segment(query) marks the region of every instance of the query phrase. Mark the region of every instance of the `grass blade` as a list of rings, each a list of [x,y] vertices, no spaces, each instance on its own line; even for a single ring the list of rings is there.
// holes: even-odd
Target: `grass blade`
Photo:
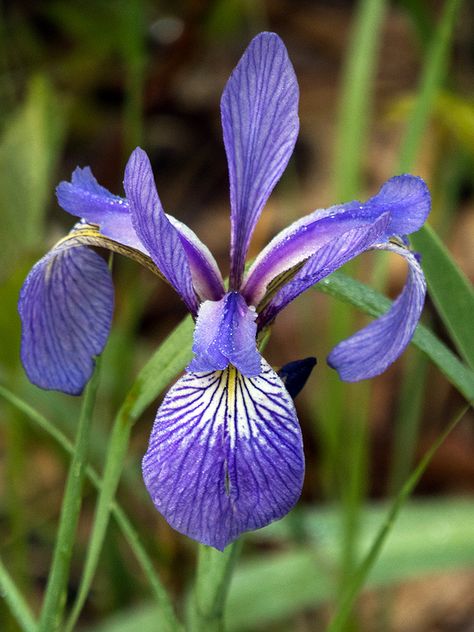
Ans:
[[[71,461],[62,504],[60,520],[52,564],[49,574],[45,596],[38,626],[38,632],[52,632],[60,629],[65,600],[65,593],[68,579],[70,562],[81,505],[81,499],[89,445],[93,409],[98,383],[98,368],[96,368],[91,380],[85,390],[77,431],[74,449]]]
[[[7,603],[20,628],[25,632],[36,632],[36,623],[29,607],[0,558],[0,587],[1,595]]]
[[[472,319],[474,312],[474,292],[472,286],[467,278],[455,263],[444,245],[431,227],[426,227],[411,237],[412,244],[423,256],[422,264],[427,280],[429,292],[439,314],[450,334],[459,352],[469,365],[474,369],[474,329]]]
[[[72,632],[89,592],[98,563],[108,525],[111,507],[123,469],[132,426],[145,409],[161,392],[176,375],[181,372],[192,357],[191,349],[193,325],[189,316],[178,326],[162,344],[140,373],[128,394],[115,420],[105,462],[102,488],[98,500],[82,577],[75,603],[65,628],[65,632]],[[171,627],[170,632],[176,629]]]
[[[168,622],[168,629],[179,631],[180,627],[175,617],[172,603],[159,577],[155,571],[153,564],[142,544],[134,527],[125,512],[115,500],[111,505],[111,512],[142,569],[145,576],[148,581],[158,603],[158,615]],[[0,386],[0,394],[13,406],[27,417],[30,421],[43,430],[67,452],[72,456],[74,452],[74,445],[56,426],[28,404],[4,387]],[[103,482],[99,474],[89,465],[86,469],[86,476],[98,491],[102,490]],[[6,574],[0,581],[1,586],[7,585],[8,577]]]
[[[464,396],[468,401],[474,397],[474,372],[463,364],[428,328],[422,325],[418,325],[412,343],[426,354],[447,378]],[[335,297],[356,307],[370,316],[377,317],[386,312],[390,307],[391,301],[380,293],[338,271],[316,284],[315,289]]]
[[[427,225],[409,238],[413,245],[423,256],[423,267],[427,280],[430,295],[459,352],[470,366],[474,369],[474,330],[471,316],[474,312],[474,292],[469,281],[456,264],[432,228]],[[399,171],[404,172],[411,170],[422,143],[423,135],[435,106],[435,102],[446,70],[446,63],[455,23],[462,3],[461,0],[447,0],[441,17],[432,37],[426,56],[426,60],[417,97],[408,124],[399,157]]]
[[[328,627],[327,632],[339,632],[344,629],[358,594],[377,559],[397,517],[404,503],[412,492],[436,452],[450,433],[462,419],[470,406],[469,405],[449,424],[447,428],[438,438],[424,456],[398,494],[393,503],[385,521],[379,530],[369,551],[357,569],[340,604],[334,617]]]
[[[456,20],[462,0],[446,0],[443,13],[433,34],[425,56],[426,62],[424,66],[419,89],[417,95],[415,104],[410,117],[400,151],[399,158],[399,168],[402,173],[408,171],[412,168],[419,150],[422,144],[423,136],[430,117],[434,109],[435,101],[446,72],[446,66],[449,49]]]

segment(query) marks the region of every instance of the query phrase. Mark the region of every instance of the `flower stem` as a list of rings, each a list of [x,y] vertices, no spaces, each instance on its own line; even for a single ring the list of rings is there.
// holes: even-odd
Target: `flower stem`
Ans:
[[[178,632],[181,627],[174,613],[172,602],[154,567],[151,559],[145,549],[132,522],[117,501],[113,501],[110,507],[117,524],[135,556],[148,582],[157,601],[163,629]],[[26,416],[31,421],[46,432],[51,437],[70,455],[74,455],[74,445],[55,425],[21,399],[0,385],[0,395]],[[0,561],[0,591],[4,591],[7,602],[18,621],[22,621],[22,629],[29,631],[36,630],[36,623],[27,628],[28,618],[27,606],[21,607],[24,600]],[[90,464],[86,469],[86,475],[99,492],[103,489],[103,482],[96,470]]]
[[[27,603],[0,558],[0,590],[3,597],[8,605],[20,628],[25,632],[36,632],[36,624],[32,613]]]
[[[92,415],[98,384],[98,370],[97,367],[85,391],[76,436],[74,452],[69,469],[62,506],[59,526],[51,569],[49,575],[45,596],[38,626],[38,632],[53,632],[61,628],[62,614],[65,606],[66,590],[72,552],[81,505],[81,499],[89,446]]]
[[[234,567],[241,548],[241,541],[236,541],[221,552],[204,545],[199,545],[196,579],[190,607],[189,628],[192,632],[222,632],[224,628],[224,608]]]
[[[83,572],[77,596],[75,602],[64,629],[68,632],[72,631],[76,623],[86,599],[93,579],[108,526],[111,508],[122,471],[127,451],[133,421],[122,408],[114,423],[106,457],[102,482],[102,486],[99,496]]]

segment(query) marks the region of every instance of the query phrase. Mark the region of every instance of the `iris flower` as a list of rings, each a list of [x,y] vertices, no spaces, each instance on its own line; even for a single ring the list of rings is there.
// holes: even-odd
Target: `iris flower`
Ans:
[[[92,373],[95,356],[103,350],[110,330],[113,308],[113,287],[106,261],[88,246],[101,246],[130,255],[156,272],[176,290],[195,320],[193,358],[186,371],[166,395],[158,411],[143,464],[143,477],[153,502],[172,527],[185,535],[221,550],[244,532],[262,527],[286,514],[299,498],[305,473],[301,432],[292,398],[280,378],[259,352],[257,341],[282,309],[311,286],[366,250],[387,250],[402,256],[408,262],[408,281],[388,312],[333,349],[327,361],[346,382],[378,376],[399,356],[410,341],[423,308],[426,286],[417,255],[409,251],[406,235],[422,227],[430,208],[430,195],[422,178],[402,174],[387,181],[376,195],[365,202],[354,201],[310,213],[275,236],[245,272],[245,261],[252,234],[263,208],[292,155],[298,131],[298,84],[285,47],[276,33],[262,33],[253,39],[228,81],[221,99],[222,126],[230,180],[231,238],[228,288],[210,251],[188,227],[163,211],[148,157],[140,147],[133,152],[126,167],[124,182],[126,198],[118,197],[99,185],[88,167],[75,169],[70,182],[63,182],[56,188],[59,205],[82,220],[73,231],[33,267],[22,289],[19,306],[22,323],[22,361],[31,381],[43,388],[79,395]]]

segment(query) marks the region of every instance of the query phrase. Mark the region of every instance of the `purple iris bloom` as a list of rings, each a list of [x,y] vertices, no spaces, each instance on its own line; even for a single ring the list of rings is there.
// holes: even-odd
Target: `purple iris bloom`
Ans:
[[[231,209],[230,281],[228,289],[210,252],[190,229],[163,211],[147,155],[138,147],[132,154],[125,170],[126,199],[113,195],[97,183],[89,168],[75,170],[70,182],[62,182],[56,191],[61,207],[96,227],[97,242],[81,240],[81,235],[95,230],[78,225],[71,238],[58,243],[31,271],[21,291],[19,308],[23,324],[22,360],[30,380],[41,387],[79,394],[93,371],[94,356],[102,351],[109,333],[113,308],[113,289],[106,261],[82,243],[121,247],[149,262],[179,294],[196,321],[193,350],[195,355],[186,372],[168,392],[159,408],[143,464],[144,480],[155,505],[172,527],[192,538],[221,550],[245,531],[260,528],[288,513],[299,498],[305,471],[302,438],[293,402],[281,379],[258,352],[257,337],[293,299],[357,255],[369,249],[393,251],[406,259],[409,271],[407,284],[390,311],[335,347],[327,360],[345,381],[355,381],[379,375],[402,353],[412,336],[422,310],[426,287],[417,256],[408,250],[405,236],[421,228],[430,210],[430,195],[422,178],[402,174],[387,181],[376,195],[363,203],[356,201],[315,211],[290,225],[268,244],[245,273],[244,265],[251,237],[263,207],[286,166],[293,151],[298,131],[298,84],[283,42],[273,33],[261,33],[250,44],[226,85],[221,102],[222,123],[229,169]]]

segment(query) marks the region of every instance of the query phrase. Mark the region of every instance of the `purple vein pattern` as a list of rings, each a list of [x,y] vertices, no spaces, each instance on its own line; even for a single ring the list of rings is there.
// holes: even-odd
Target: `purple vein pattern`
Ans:
[[[178,531],[221,550],[242,532],[261,527],[281,517],[291,509],[299,497],[304,474],[304,463],[301,434],[293,403],[276,373],[264,362],[260,376],[248,379],[232,368],[217,372],[185,375],[168,393],[158,413],[152,432],[148,450],[143,460],[143,472],[145,483],[158,510],[168,517],[170,524]]]
[[[293,151],[299,128],[298,109],[299,91],[297,81],[286,50],[276,34],[266,34],[254,39],[229,79],[221,100],[222,125],[229,170],[231,207],[231,286],[234,290],[239,287],[246,254],[252,233],[265,203],[284,170]]]
[[[311,212],[273,237],[244,275],[246,255],[255,226],[265,204],[291,156],[298,131],[298,85],[285,46],[275,33],[261,33],[252,40],[226,85],[221,102],[222,126],[229,171],[231,219],[229,289],[210,251],[189,228],[163,210],[147,154],[140,147],[133,150],[125,170],[125,198],[114,195],[98,183],[89,168],[75,169],[70,182],[62,182],[57,189],[58,202],[66,211],[96,225],[98,231],[112,240],[148,255],[170,285],[177,291],[196,321],[192,359],[183,377],[170,389],[158,411],[143,464],[143,475],[153,503],[172,527],[190,537],[221,550],[247,530],[260,528],[288,513],[301,494],[304,471],[302,438],[292,399],[300,391],[316,362],[313,358],[290,362],[277,375],[258,351],[257,337],[266,331],[283,308],[316,283],[366,250],[386,250],[406,258],[409,281],[388,312],[334,348],[327,360],[344,381],[354,381],[377,376],[398,358],[412,338],[422,310],[427,288],[417,254],[410,252],[407,236],[422,227],[430,210],[430,193],[421,178],[406,174],[391,178],[367,202],[352,201]],[[30,272],[21,291],[19,309],[22,322],[22,360],[30,380],[41,387],[79,395],[93,371],[94,357],[104,349],[112,320],[113,290],[107,264],[95,251],[78,246],[78,228],[72,241],[67,239],[51,250]]]
[[[42,388],[59,390],[69,394],[79,394],[90,377],[94,366],[93,356],[101,354],[108,337],[112,319],[114,295],[112,282],[106,262],[95,252],[85,247],[71,249],[57,249],[50,252],[34,266],[22,288],[19,303],[19,310],[23,325],[22,334],[21,357],[30,380]]]

